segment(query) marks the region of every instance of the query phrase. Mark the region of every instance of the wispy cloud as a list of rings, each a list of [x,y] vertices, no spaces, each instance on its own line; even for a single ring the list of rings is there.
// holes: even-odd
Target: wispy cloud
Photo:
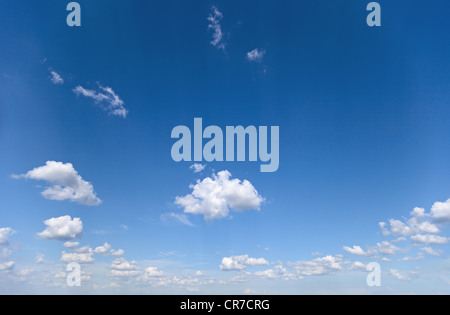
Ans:
[[[62,85],[64,83],[64,79],[62,78],[60,74],[59,74],[55,71],[50,71],[51,76],[50,77],[51,82],[57,85]]]
[[[223,19],[223,15],[216,6],[212,6],[211,8],[211,12],[208,18],[209,23],[208,28],[213,31],[212,39],[210,43],[212,45],[217,48],[225,51],[226,46],[224,40],[224,34],[222,30],[221,21]]]
[[[190,221],[185,214],[171,213],[165,213],[167,214],[162,214],[160,217],[163,222],[167,224],[169,223],[173,223],[180,224],[192,227],[195,225],[191,222]]]
[[[247,57],[246,55],[248,61],[251,62],[261,63],[266,53],[266,51],[262,49],[255,49],[247,53]]]
[[[115,93],[113,89],[109,87],[105,87],[99,84],[99,90],[92,90],[84,88],[80,85],[76,87],[73,91],[77,96],[82,96],[93,99],[95,103],[101,105],[101,107],[111,115],[126,118],[128,114],[128,110],[124,106],[125,104],[123,100]]]

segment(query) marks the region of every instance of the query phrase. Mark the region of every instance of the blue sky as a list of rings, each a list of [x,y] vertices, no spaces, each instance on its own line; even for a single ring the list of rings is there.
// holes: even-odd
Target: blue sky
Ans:
[[[73,28],[66,25],[66,2],[17,0],[0,3],[0,140],[2,151],[0,155],[0,293],[287,293],[449,293],[450,275],[449,265],[450,183],[449,81],[448,1],[437,0],[432,5],[416,0],[400,3],[381,1],[383,26],[372,28],[366,25],[366,1],[105,1],[80,1],[82,26]],[[194,118],[203,118],[203,126],[280,126],[280,167],[275,173],[260,173],[259,162],[203,162],[200,173],[190,168],[194,162],[175,163],[171,158],[172,128],[182,125],[194,128]],[[221,208],[231,210],[225,218],[209,221],[178,203],[176,198],[195,198],[194,206],[210,212],[219,198]],[[64,281],[67,256],[82,264],[83,280],[82,288],[68,288]],[[381,263],[383,285],[378,288],[367,287],[365,265],[371,262]],[[66,241],[80,243],[73,248],[64,247]]]

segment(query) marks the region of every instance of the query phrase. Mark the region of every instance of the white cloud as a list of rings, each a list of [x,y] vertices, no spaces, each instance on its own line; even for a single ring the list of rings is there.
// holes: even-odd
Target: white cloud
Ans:
[[[77,96],[82,96],[93,99],[96,104],[100,104],[105,111],[112,115],[121,117],[126,118],[128,114],[128,110],[124,106],[125,104],[123,100],[115,93],[113,89],[109,87],[105,87],[99,84],[99,89],[98,91],[86,89],[81,86],[77,86],[73,91]]]
[[[73,253],[67,253],[63,251],[62,253],[61,262],[68,263],[74,263],[85,264],[89,264],[94,262],[93,254],[94,254],[92,250],[91,251],[80,253],[75,252]]]
[[[107,243],[106,243],[102,246],[98,246],[100,247],[95,248],[94,253],[97,254],[107,255],[111,249],[111,246]]]
[[[248,255],[244,255],[240,256],[224,257],[220,266],[220,269],[224,271],[241,270],[243,270],[247,268],[245,267],[252,266],[265,266],[269,265],[269,262],[263,258],[251,258],[250,259]]]
[[[196,163],[197,164],[194,164],[189,168],[195,172],[193,173],[199,173],[203,171],[204,169],[205,171],[206,165],[204,165]]]
[[[255,49],[247,53],[247,60],[250,62],[254,62],[261,63],[266,52],[265,50],[259,49]]]
[[[367,256],[368,254],[359,246],[353,246],[352,248],[345,246],[344,245],[344,250],[353,255],[362,256]]]
[[[379,254],[387,256],[391,256],[396,255],[399,251],[400,253],[401,249],[392,244],[387,241],[383,241],[383,242],[377,244],[375,247],[371,247],[368,251],[369,255],[374,255]]]
[[[9,237],[15,234],[16,234],[16,230],[15,232],[12,228],[7,227],[9,228],[0,228],[0,245],[9,245]]]
[[[113,257],[122,257],[124,254],[124,250],[122,249],[118,249],[120,250],[111,250],[111,252],[110,252]]]
[[[209,23],[208,28],[212,30],[213,32],[212,39],[210,43],[215,47],[222,50],[225,50],[226,46],[224,40],[224,35],[222,29],[222,27],[220,23],[223,18],[223,14],[219,11],[217,7],[213,6],[211,8],[211,12],[208,18]]]
[[[317,276],[333,274],[343,270],[343,257],[339,255],[335,256],[328,255],[328,256],[322,258],[318,258],[310,261],[300,261],[288,264],[289,266],[294,268],[299,275],[304,276]]]
[[[83,224],[80,218],[75,218],[73,219],[69,216],[63,216],[58,218],[51,218],[43,223],[48,227],[42,232],[37,234],[38,237],[49,240],[56,240],[67,241],[71,240],[75,238],[81,238],[83,231]]]
[[[15,266],[15,262],[11,261],[8,262],[4,263],[1,263],[0,266],[0,271],[8,271],[13,270]]]
[[[445,202],[437,202],[432,206],[431,213],[433,218],[438,222],[444,224],[450,224],[450,199]]]
[[[51,76],[50,78],[51,82],[57,85],[60,85],[64,83],[64,79],[56,72],[54,71],[50,71]]]
[[[403,281],[411,280],[412,279],[407,276],[402,274],[397,270],[393,269],[390,269],[389,271],[391,275],[395,277],[397,279]]]
[[[45,259],[45,255],[43,254],[37,254],[35,260],[36,263],[39,264],[47,264],[47,261]]]
[[[367,265],[361,262],[357,261],[353,262],[350,268],[352,270],[361,270],[366,271],[367,269]]]
[[[162,214],[160,217],[163,222],[168,223],[177,223],[192,227],[195,225],[188,219],[188,217],[184,214],[172,213],[168,213],[166,214]]]
[[[443,245],[448,243],[449,242],[449,238],[435,235],[427,235],[419,234],[411,237],[411,240],[416,244],[435,245]]]
[[[207,178],[202,181],[198,180],[196,185],[191,185],[192,193],[184,197],[177,197],[175,204],[183,207],[185,213],[199,215],[203,215],[206,221],[211,221],[225,218],[229,215],[230,209],[237,211],[254,210],[259,210],[264,200],[250,182],[246,180],[242,181],[238,179],[230,179],[231,175],[228,171],[221,171],[217,175],[213,174],[212,178]]]
[[[424,251],[427,255],[432,256],[440,256],[442,252],[443,251],[439,251],[432,249],[434,248],[429,247],[425,247],[420,250]]]
[[[34,169],[23,175],[13,175],[13,178],[17,179],[21,178],[45,181],[53,185],[42,192],[42,196],[47,199],[60,201],[67,200],[89,206],[96,206],[100,204],[101,200],[96,195],[92,184],[83,180],[83,179],[74,168],[72,164],[52,161],[47,161],[45,166],[42,166]]]
[[[78,242],[65,242],[63,246],[67,248],[68,248],[72,249],[77,247],[81,244]]]
[[[145,269],[145,275],[149,277],[160,277],[164,276],[164,272],[159,270],[155,267],[149,267]]]
[[[288,272],[286,268],[285,269],[282,265],[278,265],[273,269],[269,269],[264,271],[260,271],[253,273],[257,276],[263,279],[269,279],[276,280],[274,279],[289,280],[294,280],[299,279],[292,273]]]
[[[389,224],[381,223],[379,224],[382,229],[383,235],[387,236],[390,235],[397,236],[402,235],[400,236],[410,237],[418,234],[425,233],[436,234],[442,232],[436,225],[432,223],[427,221],[423,221],[423,216],[418,213],[413,212],[414,217],[409,220],[405,223],[401,221],[393,219],[389,220]],[[388,224],[390,229],[387,228]]]

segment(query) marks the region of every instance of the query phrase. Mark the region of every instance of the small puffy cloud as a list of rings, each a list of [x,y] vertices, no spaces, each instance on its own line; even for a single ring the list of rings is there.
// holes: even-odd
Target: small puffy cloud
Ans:
[[[160,277],[164,276],[164,272],[159,270],[155,267],[149,267],[145,269],[145,275],[149,277]]]
[[[360,246],[353,246],[352,248],[345,246],[344,245],[344,250],[353,255],[362,256],[366,256],[369,254],[363,250]]]
[[[266,52],[265,50],[259,49],[255,49],[247,53],[247,60],[250,62],[254,62],[258,63],[262,62],[264,56]]]
[[[124,256],[124,252],[125,253],[123,249],[119,249],[117,250],[111,250],[110,253],[113,257],[120,257]]]
[[[367,269],[367,265],[361,262],[357,261],[353,262],[350,268],[352,270],[361,270],[366,271]]]
[[[15,234],[16,234],[16,230],[15,232],[12,228],[6,227],[8,228],[0,228],[0,245],[9,245],[9,237]]]
[[[443,251],[439,251],[432,249],[434,248],[429,247],[425,247],[420,250],[424,251],[427,255],[432,256],[440,256],[442,252]]]
[[[64,83],[64,79],[61,76],[61,75],[54,71],[50,71],[51,76],[50,77],[51,82],[57,85],[62,85]]]
[[[231,179],[231,174],[227,171],[221,171],[217,175],[213,174],[212,178],[207,178],[202,181],[198,180],[196,185],[191,185],[192,193],[184,197],[176,197],[175,204],[184,208],[184,213],[199,215],[203,215],[206,221],[211,221],[225,218],[229,215],[230,209],[237,211],[254,210],[259,210],[264,200],[259,194],[253,185],[247,180],[242,181],[238,179]]]
[[[4,263],[0,263],[0,271],[9,271],[13,270],[15,266],[15,262],[11,261]]]
[[[248,266],[265,266],[269,265],[269,262],[263,258],[251,258],[247,255],[243,255],[241,256],[224,257],[220,266],[221,271],[245,270]]]
[[[80,243],[78,242],[65,242],[63,246],[67,248],[72,249],[78,247],[79,247]]]
[[[115,260],[114,260],[111,265],[110,267],[112,276],[118,278],[126,278],[135,277],[141,275],[141,271],[139,267],[138,266],[136,261],[132,261],[130,262],[126,260],[123,258],[119,258]]]
[[[422,221],[422,216],[418,213],[412,212],[416,216],[409,220],[405,223],[401,221],[393,219],[389,220],[389,224],[384,223],[380,223],[380,227],[382,228],[382,234],[386,236],[390,235],[397,236],[411,237],[411,236],[419,234],[424,233],[436,234],[441,232],[439,228],[434,224],[428,221]]]
[[[96,206],[100,204],[101,200],[96,195],[92,184],[84,180],[83,179],[74,168],[72,164],[52,161],[48,161],[45,166],[42,166],[34,169],[23,175],[13,175],[13,178],[17,179],[22,178],[43,181],[45,181],[53,185],[53,186],[47,188],[42,192],[42,196],[47,199],[60,201],[67,200],[89,206]]]
[[[102,246],[100,246],[94,249],[94,253],[97,254],[107,255],[111,249],[111,246],[107,243],[106,243]]]
[[[440,236],[427,234],[427,235],[422,234],[418,234],[411,237],[411,240],[416,244],[435,245],[443,245],[448,243],[450,239],[449,238]]]
[[[197,163],[195,164],[194,164],[189,168],[195,172],[193,173],[199,173],[203,171],[206,167],[206,165],[202,165],[202,164]]]
[[[68,263],[69,263],[90,264],[94,262],[93,254],[94,254],[92,250],[84,252],[79,252],[67,253],[63,251],[62,253],[61,262]]]
[[[445,224],[450,224],[450,199],[445,202],[436,202],[432,207],[431,212],[432,216],[438,223]]]
[[[222,50],[225,50],[226,46],[224,40],[224,34],[222,30],[221,21],[223,19],[223,15],[216,6],[212,6],[211,8],[211,12],[207,19],[209,22],[208,29],[212,30],[213,32],[212,39],[210,43],[215,47]]]
[[[81,238],[83,231],[83,224],[80,218],[75,218],[73,219],[69,216],[63,216],[58,218],[51,218],[43,223],[48,227],[42,232],[37,234],[38,237],[49,240],[54,240],[67,241],[71,240],[75,238]]]
[[[124,106],[125,104],[123,100],[115,93],[113,89],[109,87],[105,87],[99,84],[99,90],[92,90],[86,89],[82,86],[78,86],[72,91],[78,96],[83,96],[94,100],[95,103],[101,105],[101,107],[111,115],[118,116],[122,118],[126,118],[128,114],[128,110]]]
[[[294,268],[299,275],[304,276],[317,276],[333,274],[343,270],[343,257],[339,255],[335,256],[328,255],[328,256],[322,258],[318,258],[310,261],[300,261],[292,263],[288,263],[290,267]]]
[[[270,269],[262,271],[255,272],[254,274],[259,277],[263,279],[269,279],[273,280],[277,279],[286,280],[295,280],[299,278],[292,273],[288,272],[286,268],[285,268],[281,265],[277,265],[274,269]]]
[[[384,242],[378,243],[375,247],[371,247],[368,251],[369,255],[374,255],[379,254],[387,256],[391,256],[395,255],[402,250],[396,246],[387,241],[382,241]]]

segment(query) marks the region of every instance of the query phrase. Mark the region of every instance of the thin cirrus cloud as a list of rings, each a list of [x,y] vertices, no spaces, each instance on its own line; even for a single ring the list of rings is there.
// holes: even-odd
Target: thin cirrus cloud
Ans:
[[[225,51],[226,47],[226,45],[224,41],[224,34],[222,30],[221,21],[223,19],[223,15],[222,12],[220,12],[218,8],[214,6],[211,7],[211,12],[207,19],[208,19],[209,22],[208,29],[212,30],[213,34],[212,35],[212,39],[210,42],[210,44],[218,49],[223,50]]]
[[[116,116],[123,118],[126,118],[128,114],[128,110],[124,106],[125,104],[123,100],[117,95],[113,89],[109,87],[105,87],[100,84],[98,90],[90,90],[79,85],[72,91],[78,96],[83,96],[92,99],[97,104],[98,104],[106,111],[111,115]]]
[[[240,212],[248,210],[259,210],[265,199],[261,197],[253,185],[247,180],[242,181],[238,179],[231,179],[231,174],[227,171],[222,171],[217,174],[213,174],[212,178],[208,177],[202,181],[198,180],[196,185],[191,185],[192,193],[185,196],[176,198],[175,204],[183,208],[186,214],[203,215],[206,221],[212,221],[226,218],[229,214],[231,209]]]
[[[37,234],[38,237],[44,239],[48,240],[52,240],[69,241],[76,238],[81,238],[83,233],[83,224],[80,218],[75,218],[73,219],[69,216],[63,216],[58,218],[52,218],[45,221],[46,229],[42,232]]]
[[[72,164],[53,161],[47,161],[45,166],[38,167],[22,175],[13,175],[12,177],[16,179],[22,179],[20,178],[45,181],[52,185],[51,187],[47,187],[41,194],[45,199],[60,201],[69,200],[83,205],[92,206],[99,206],[102,202],[96,195],[92,184],[84,180],[83,179],[74,168]]]

